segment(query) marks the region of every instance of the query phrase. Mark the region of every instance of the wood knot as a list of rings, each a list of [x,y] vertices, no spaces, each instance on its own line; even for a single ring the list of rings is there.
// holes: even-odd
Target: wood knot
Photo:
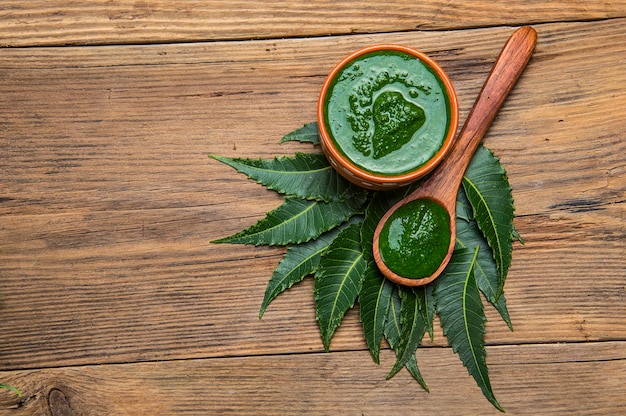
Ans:
[[[48,403],[51,416],[73,416],[77,413],[72,409],[68,400],[64,393],[60,390],[55,388],[49,392],[48,399]]]

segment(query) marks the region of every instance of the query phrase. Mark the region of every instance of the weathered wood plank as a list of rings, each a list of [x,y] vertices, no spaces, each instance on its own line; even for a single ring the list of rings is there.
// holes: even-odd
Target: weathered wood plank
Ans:
[[[491,415],[501,414],[487,402],[450,348],[428,348],[417,351],[420,369],[430,388],[430,394],[423,391],[405,370],[388,381],[384,379],[394,359],[388,350],[382,351],[382,364],[378,366],[363,352],[210,359],[1,372],[0,378],[20,388],[25,396],[21,400],[7,391],[0,391],[0,412],[12,416],[52,414],[180,415],[297,415],[326,415],[415,414],[416,409],[428,415],[470,414]],[[496,396],[510,415],[594,415],[623,414],[626,409],[626,342],[621,342],[488,347],[490,376]]]
[[[185,209],[26,216],[9,223],[4,216],[0,233],[2,264],[3,319],[0,325],[0,369],[186,358],[321,351],[322,347],[315,318],[311,280],[307,280],[276,299],[260,322],[257,316],[265,287],[284,250],[208,244],[223,229],[219,221],[228,214],[212,207]],[[518,228],[526,240],[526,246],[516,246],[506,291],[515,331],[511,333],[493,310],[488,307],[487,343],[500,344],[623,339],[626,334],[626,295],[624,288],[624,232],[619,230],[623,206],[610,205],[592,211],[519,217]],[[350,312],[332,342],[332,350],[363,349],[362,331],[356,310]],[[234,230],[254,218],[225,221]],[[434,345],[446,345],[441,330],[437,330]]]
[[[275,302],[261,323],[256,318],[265,284],[283,251],[208,245],[208,241],[246,227],[279,203],[279,198],[205,156],[209,151],[230,156],[263,157],[310,148],[305,146],[276,144],[281,135],[314,119],[315,102],[324,75],[338,59],[359,46],[377,42],[400,42],[422,47],[441,61],[457,86],[465,114],[510,30],[494,28],[459,32],[421,33],[275,41],[126,47],[4,49],[0,55],[0,246],[0,291],[3,295],[0,350],[3,369],[215,356],[319,351],[321,346],[315,322],[309,280]],[[490,344],[532,342],[624,339],[624,226],[624,169],[623,110],[626,100],[624,19],[604,22],[541,25],[537,53],[488,134],[487,143],[503,160],[513,184],[518,210],[517,227],[528,243],[516,249],[506,292],[516,331],[510,334],[491,311],[488,338]],[[335,350],[364,348],[357,316],[351,312],[332,345]]]
[[[581,0],[533,0],[520,3],[504,3],[500,1],[473,0],[446,2],[433,0],[423,1],[418,4],[406,0],[354,2],[350,1],[314,2],[299,0],[258,2],[249,0],[231,1],[212,0],[175,2],[159,0],[134,1],[126,0],[105,1],[17,0],[4,0],[0,6],[0,46],[68,45],[190,42],[213,40],[326,36],[332,34],[373,33],[422,29],[445,29],[505,25],[516,25],[545,22],[579,21],[620,17],[626,17],[626,2],[619,0],[597,2]]]
[[[70,210],[148,209],[206,205],[217,198],[211,192],[245,180],[205,157],[208,152],[233,156],[264,157],[310,147],[276,144],[283,134],[315,118],[315,102],[324,76],[338,59],[360,46],[380,42],[401,42],[421,47],[435,56],[449,72],[459,93],[465,115],[510,29],[493,29],[444,33],[345,37],[324,39],[171,46],[35,49],[4,50],[0,57],[1,126],[0,147],[3,157],[2,198],[0,213],[24,214]],[[624,201],[623,156],[626,145],[623,139],[621,111],[626,105],[626,75],[622,68],[626,53],[626,36],[623,19],[602,23],[541,26],[536,54],[488,134],[485,142],[504,160],[513,183],[520,215],[577,204],[584,206]]]

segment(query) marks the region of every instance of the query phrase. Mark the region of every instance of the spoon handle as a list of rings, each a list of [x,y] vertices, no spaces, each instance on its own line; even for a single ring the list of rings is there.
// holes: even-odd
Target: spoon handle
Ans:
[[[442,192],[448,195],[452,195],[451,200],[442,202],[454,204],[457,191],[464,173],[471,160],[476,149],[508,95],[523,71],[533,52],[538,34],[531,26],[524,26],[515,31],[504,46],[481,90],[473,106],[450,154],[436,170],[447,173],[432,176],[433,181],[428,181],[422,185],[443,196]]]

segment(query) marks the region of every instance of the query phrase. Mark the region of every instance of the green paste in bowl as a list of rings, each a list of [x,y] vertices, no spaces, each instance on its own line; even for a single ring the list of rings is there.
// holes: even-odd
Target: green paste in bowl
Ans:
[[[443,146],[450,127],[451,109],[447,91],[441,79],[430,68],[414,55],[398,50],[379,50],[361,55],[346,64],[336,75],[330,84],[324,102],[324,119],[327,131],[337,150],[354,165],[375,175],[388,176],[400,175],[416,170],[431,160]]]

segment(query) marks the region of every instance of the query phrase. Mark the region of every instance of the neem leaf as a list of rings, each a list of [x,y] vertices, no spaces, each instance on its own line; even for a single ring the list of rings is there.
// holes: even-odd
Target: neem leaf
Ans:
[[[4,384],[0,384],[0,389],[7,389],[13,392],[14,393],[19,397],[23,397],[21,391],[18,389],[12,386]]]
[[[400,341],[401,326],[400,321],[401,298],[400,298],[398,285],[394,285],[394,289],[392,293],[388,309],[387,320],[385,326],[384,335],[391,348],[395,351]]]
[[[411,186],[391,191],[382,192],[376,192],[373,196],[365,211],[365,215],[361,231],[361,243],[364,254],[368,260],[373,260],[373,255],[372,250],[374,233],[379,221],[390,208],[398,201],[413,189]]]
[[[468,222],[474,220],[472,207],[466,196],[461,186],[457,194],[456,205],[456,215],[457,219],[461,219]]]
[[[283,143],[289,141],[295,141],[311,143],[315,145],[318,145],[320,141],[319,137],[319,133],[318,126],[317,122],[315,122],[306,124],[302,127],[288,134],[281,139],[279,143]]]
[[[425,306],[423,302],[424,294],[424,287],[414,289],[401,287],[399,292],[401,300],[400,319],[401,330],[400,335],[400,341],[397,346],[397,360],[387,378],[391,378],[413,357],[424,336],[427,327],[423,313]]]
[[[417,362],[416,356],[412,355],[409,360],[405,365],[407,369],[412,376],[425,391],[429,393],[429,388],[422,376],[418,367]]]
[[[316,317],[319,323],[322,340],[325,350],[329,350],[331,339],[336,329],[340,324],[345,312],[352,307],[363,285],[364,274],[367,264],[363,256],[359,239],[360,224],[353,224],[342,230],[322,256],[317,270],[315,274],[314,295],[316,306]]]
[[[236,234],[212,242],[223,243],[286,245],[292,244],[270,279],[260,311],[260,318],[273,298],[313,272],[316,314],[325,351],[329,350],[331,339],[346,313],[358,298],[366,342],[375,362],[379,362],[380,343],[383,335],[396,355],[396,361],[388,376],[393,377],[404,365],[423,388],[429,391],[419,371],[415,353],[426,331],[433,337],[433,321],[435,312],[439,314],[445,336],[487,398],[497,408],[503,412],[492,391],[488,375],[484,342],[485,323],[481,291],[496,308],[507,324],[511,325],[503,293],[505,280],[511,261],[513,239],[522,241],[513,224],[514,209],[510,186],[504,168],[490,151],[480,146],[465,174],[457,200],[457,238],[455,251],[447,268],[435,282],[424,287],[411,289],[396,285],[383,278],[373,263],[372,246],[373,234],[379,220],[392,205],[420,184],[416,184],[394,191],[371,193],[350,184],[333,171],[321,154],[297,154],[293,157],[279,157],[272,160],[234,159],[216,156],[212,157],[235,168],[257,182],[286,195],[285,202],[256,224]],[[284,136],[281,142],[296,141],[319,144],[318,123],[310,123]],[[364,204],[371,197],[363,220],[360,215]]]
[[[288,197],[282,205],[268,213],[266,217],[250,227],[231,236],[212,241],[212,243],[247,244],[262,245],[276,245],[299,244],[310,240],[333,228],[342,223],[359,211],[365,201],[366,194],[360,193],[345,201],[334,202],[312,201]]]
[[[308,275],[313,273],[318,267],[321,255],[337,236],[343,226],[339,226],[323,234],[316,239],[302,244],[295,245],[290,247],[277,267],[274,271],[267,286],[266,290],[259,314],[261,319],[265,311],[268,306],[274,298],[284,291],[302,280]]]
[[[434,317],[436,313],[434,291],[434,285],[426,285],[424,289],[424,309],[423,313],[430,339],[434,341]]]
[[[369,349],[375,362],[379,364],[379,358],[380,344],[382,339],[394,285],[380,273],[374,262],[370,262],[366,270],[365,275],[364,283],[359,295],[360,315],[360,319],[363,325],[364,336]]]
[[[387,322],[385,326],[385,337],[390,346],[394,351],[397,358],[400,356],[399,345],[401,342],[401,308],[402,301],[400,295],[400,286],[394,284],[394,288],[390,302],[388,311]],[[408,371],[419,384],[427,391],[430,391],[422,376],[417,365],[418,364],[414,353],[409,358],[405,365]],[[395,373],[390,373],[387,377],[387,379],[391,378]]]
[[[486,359],[486,352],[484,346],[485,318],[481,299],[474,274],[479,249],[477,246],[474,251],[464,248],[455,250],[449,264],[442,275],[435,281],[435,292],[436,308],[441,320],[441,325],[449,344],[458,355],[468,371],[473,377],[487,399],[500,411],[504,411],[494,396],[489,380]]]
[[[466,248],[479,247],[475,269],[475,276],[478,287],[488,300],[498,311],[503,319],[512,331],[512,324],[509,315],[504,294],[498,294],[498,272],[493,257],[492,251],[480,230],[475,220],[471,216],[467,221],[463,220],[457,220],[456,230],[457,234],[456,241],[457,247]],[[460,188],[457,197],[457,207],[467,201],[464,190]]]
[[[510,186],[504,169],[492,152],[481,145],[477,150],[466,172],[462,182],[467,197],[473,207],[474,217],[485,236],[492,250],[498,272],[498,297],[502,293],[507,273],[511,263],[512,251],[514,207]]]
[[[342,200],[347,191],[351,191],[354,186],[340,175],[331,166],[323,154],[296,153],[295,157],[278,157],[268,160],[254,159],[231,158],[214,155],[209,155],[214,159],[226,164],[268,188],[287,195],[308,199],[331,201],[337,201]]]

